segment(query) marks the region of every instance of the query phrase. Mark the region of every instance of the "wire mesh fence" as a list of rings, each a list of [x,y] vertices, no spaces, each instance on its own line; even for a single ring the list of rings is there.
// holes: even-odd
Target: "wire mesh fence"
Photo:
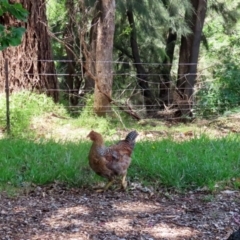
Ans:
[[[119,71],[116,66],[120,64],[127,64],[126,62],[112,62],[114,71],[113,72],[112,94],[111,97],[120,112],[135,113],[141,119],[152,117],[166,119],[177,119],[180,117],[175,113],[178,111],[187,115],[191,112],[191,117],[196,116],[202,117],[207,114],[220,112],[225,109],[224,102],[217,102],[217,96],[208,95],[214,83],[214,79],[211,73],[211,68],[203,69],[196,75],[196,80],[193,89],[185,87],[177,86],[178,81],[177,72],[173,70],[170,74],[166,74],[158,73],[157,71],[146,73],[146,78],[140,80],[133,68],[126,71]],[[37,72],[38,77],[36,81],[36,75],[37,74],[23,68],[25,79],[18,80],[17,72],[15,72],[8,60],[3,61],[4,63],[4,85],[6,100],[6,123],[8,131],[10,131],[10,123],[11,105],[9,100],[14,91],[13,88],[20,80],[24,85],[18,87],[20,91],[26,85],[30,90],[44,92],[50,95],[56,92],[59,96],[59,101],[64,102],[65,106],[69,112],[76,115],[80,115],[83,110],[86,112],[93,112],[93,106],[86,103],[86,99],[90,97],[93,93],[93,88],[87,88],[86,83],[87,79],[82,71],[75,71],[74,74],[68,72],[67,64],[74,61],[62,60],[39,60],[38,62],[44,64],[51,61],[55,63],[56,68],[56,72]],[[54,85],[50,84],[46,84],[42,89],[33,86],[37,81],[41,81],[42,76],[48,76],[48,81],[54,81],[54,78],[57,79],[57,88],[46,87]],[[145,81],[148,85],[148,89],[151,93],[151,102],[144,95],[145,90],[139,85],[139,81]],[[185,98],[184,91],[192,90],[193,92],[190,98]],[[158,63],[142,63],[147,66],[162,65]],[[28,81],[34,76],[32,83],[25,85],[23,81]],[[218,91],[224,91],[224,89],[218,89]],[[240,102],[236,101],[236,107]],[[185,74],[182,78],[187,79]]]

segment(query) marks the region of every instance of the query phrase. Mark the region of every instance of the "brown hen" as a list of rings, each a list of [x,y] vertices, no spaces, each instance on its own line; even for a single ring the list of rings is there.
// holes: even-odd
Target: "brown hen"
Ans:
[[[102,135],[92,130],[87,136],[93,141],[88,157],[90,166],[95,173],[99,175],[108,179],[108,182],[102,190],[107,190],[112,184],[117,176],[122,176],[121,184],[123,189],[126,189],[127,185],[126,177],[128,168],[131,162],[131,155],[135,145],[135,140],[138,135],[137,131],[132,131],[127,135],[125,139],[118,142],[118,143],[108,147],[104,146],[104,141]]]

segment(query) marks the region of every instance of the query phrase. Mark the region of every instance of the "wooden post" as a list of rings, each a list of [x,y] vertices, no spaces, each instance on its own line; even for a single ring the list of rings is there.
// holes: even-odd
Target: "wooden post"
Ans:
[[[9,104],[10,106],[9,101],[9,76],[8,71],[9,73],[8,64],[8,59],[5,59],[5,85],[6,101],[6,119],[7,129],[7,133],[10,134],[10,111]]]

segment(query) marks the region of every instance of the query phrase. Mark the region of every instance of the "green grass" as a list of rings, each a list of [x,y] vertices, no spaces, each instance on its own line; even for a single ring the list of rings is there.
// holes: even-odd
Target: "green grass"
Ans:
[[[214,189],[214,185],[221,182],[222,187],[229,185],[229,180],[240,176],[240,159],[239,142],[240,138],[236,136],[229,136],[225,138],[213,140],[203,136],[201,138],[183,142],[177,143],[169,139],[153,142],[137,142],[133,156],[133,160],[129,170],[129,176],[130,181],[138,181],[142,183],[156,187],[157,186],[172,187],[178,189],[194,189],[206,186],[210,189]],[[100,180],[90,169],[88,165],[87,157],[90,146],[90,142],[55,142],[51,140],[46,140],[35,142],[23,139],[15,139],[7,138],[0,140],[0,183],[5,184],[10,184],[14,186],[21,186],[25,183],[45,184],[50,182],[59,181],[72,186],[85,187],[98,182]]]
[[[33,93],[26,91],[21,91],[23,92],[13,93],[10,97],[10,114],[11,132],[12,136],[24,137],[34,134],[30,128],[31,121],[33,117],[41,116],[43,114],[53,112],[62,116],[66,116],[66,111],[64,107],[53,102],[52,98],[48,97],[44,94],[39,94]],[[0,95],[0,127],[6,127],[6,100],[5,95]]]
[[[182,142],[175,142],[170,139],[166,139],[161,141],[151,142],[144,142],[138,143],[134,155],[135,161],[133,161],[132,167],[130,170],[131,176],[150,183],[169,187],[173,187],[179,189],[194,189],[206,186],[210,189],[214,189],[217,183],[219,187],[223,187],[229,184],[229,181],[240,177],[240,150],[239,152],[240,137],[235,135],[229,136],[219,139],[211,139],[205,136]]]
[[[0,183],[5,184],[10,184],[16,186],[21,186],[26,183],[45,184],[55,181],[58,181],[66,183],[70,185],[76,185],[81,186],[92,182],[94,175],[88,168],[87,160],[88,146],[90,144],[85,142],[75,143],[68,142],[64,143],[57,143],[53,141],[41,141],[37,143],[35,142],[23,139],[13,139],[8,138],[0,140],[0,150],[1,154],[0,159]]]

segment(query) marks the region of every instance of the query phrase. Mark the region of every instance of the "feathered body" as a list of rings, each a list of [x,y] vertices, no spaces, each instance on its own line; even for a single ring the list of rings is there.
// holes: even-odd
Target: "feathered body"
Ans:
[[[231,234],[227,240],[240,240],[240,227],[239,229]]]
[[[135,145],[135,141],[138,134],[136,131],[132,131],[127,135],[125,139],[118,142],[118,143],[108,147],[104,146],[104,141],[102,135],[92,130],[87,136],[93,141],[89,154],[89,162],[90,166],[94,172],[103,177],[107,178],[109,182],[104,189],[106,190],[113,182],[116,176],[122,176],[122,186],[125,190],[127,183],[125,179],[127,174],[127,171],[131,162],[131,155]]]
[[[234,217],[233,215],[232,219],[239,227],[239,229],[231,234],[227,240],[240,240],[240,216],[238,214],[234,214]]]

